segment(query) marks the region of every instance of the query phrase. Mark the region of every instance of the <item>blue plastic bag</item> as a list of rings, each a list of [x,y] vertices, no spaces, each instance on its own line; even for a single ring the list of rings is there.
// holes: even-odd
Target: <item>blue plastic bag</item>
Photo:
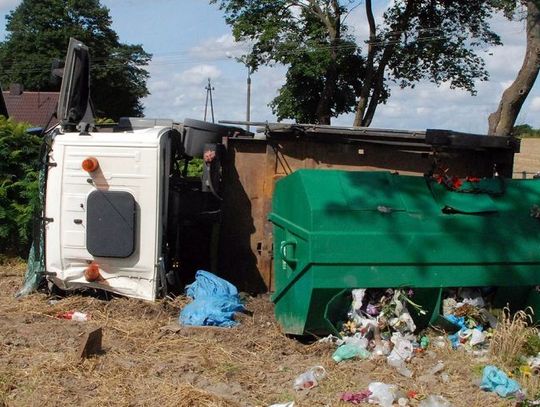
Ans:
[[[185,306],[182,310],[179,317],[179,321],[181,325],[204,326],[212,326],[231,327],[237,324],[234,320],[234,314],[245,310],[238,295],[238,291],[235,286],[209,272],[200,270],[196,274],[196,281],[186,287],[186,294],[194,299],[193,302]]]
[[[510,379],[505,373],[496,367],[491,365],[486,365],[483,371],[482,381],[480,385],[480,388],[487,391],[493,391],[497,393],[500,397],[506,397],[520,391],[520,387],[518,383],[514,380]]]
[[[186,286],[186,295],[194,299],[197,299],[202,297],[229,296],[238,296],[238,291],[236,287],[227,281],[207,271],[200,270],[196,272],[195,278],[195,282]]]

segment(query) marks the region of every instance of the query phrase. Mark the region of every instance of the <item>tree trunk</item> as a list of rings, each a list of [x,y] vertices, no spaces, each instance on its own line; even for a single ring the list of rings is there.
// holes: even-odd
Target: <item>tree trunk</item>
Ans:
[[[389,36],[383,48],[383,52],[376,70],[373,66],[373,61],[371,61],[371,66],[366,66],[366,76],[358,103],[355,117],[354,126],[360,126],[369,127],[371,123],[380,100],[383,89],[384,81],[384,73],[389,62],[395,51],[395,45],[399,39],[401,33],[405,32],[409,25],[412,12],[415,5],[415,0],[408,0],[404,11],[398,20],[398,22],[392,29],[393,34]],[[366,0],[366,10],[369,22],[372,17],[370,0]],[[370,21],[370,35],[372,31]],[[369,54],[368,52],[368,63],[369,61]],[[371,96],[368,95],[371,91]]]
[[[316,110],[316,115],[318,124],[329,125],[331,124],[332,111],[332,102],[335,96],[337,86],[338,74],[337,65],[338,51],[341,35],[341,15],[339,5],[337,0],[333,0],[332,3],[333,11],[333,15],[321,16],[322,20],[326,22],[331,44],[331,61],[326,71],[324,87],[318,104]],[[331,23],[332,19],[334,24]]]
[[[366,0],[365,4],[366,14],[368,21],[370,33],[368,51],[366,63],[366,74],[362,86],[355,114],[353,126],[364,126],[363,121],[364,114],[367,107],[372,86],[374,71],[375,71],[373,66],[375,53],[377,48],[375,43],[376,39],[376,27],[372,9],[372,5],[371,0]]]
[[[525,57],[521,68],[515,80],[503,93],[497,110],[489,116],[488,120],[489,128],[488,135],[506,136],[510,134],[523,104],[535,82],[540,68],[540,13],[538,0],[527,0],[527,43]]]

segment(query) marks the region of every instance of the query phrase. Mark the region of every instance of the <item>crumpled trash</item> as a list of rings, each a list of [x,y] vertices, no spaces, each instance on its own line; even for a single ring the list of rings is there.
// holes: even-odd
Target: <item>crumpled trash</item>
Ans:
[[[211,326],[232,327],[238,323],[233,319],[236,312],[245,311],[244,305],[241,302],[236,287],[225,280],[218,277],[208,271],[198,270],[195,277],[195,282],[186,287],[186,294],[194,299],[182,309],[179,318],[180,325],[203,326]]]
[[[372,394],[370,390],[363,390],[365,391],[353,392],[346,392],[341,395],[340,400],[341,401],[349,402],[353,404],[359,404],[365,402],[367,402],[369,398]]]
[[[391,352],[387,359],[387,363],[391,366],[395,368],[401,374],[406,377],[412,377],[412,372],[406,367],[405,363],[412,357],[413,353],[413,346],[410,340],[405,338],[400,332],[393,333],[391,338],[391,342],[394,343],[394,347]]]
[[[466,329],[468,328],[465,322],[465,318],[461,316],[462,317],[458,317],[452,314],[451,314],[443,316],[446,318],[446,319],[455,325],[459,326],[461,330],[462,329]]]
[[[285,403],[273,404],[268,407],[293,407],[295,406],[295,402],[293,401],[291,402]]]
[[[352,297],[352,301],[351,312],[353,315],[357,315],[360,316],[361,314],[361,309],[363,305],[363,301],[366,291],[366,289],[353,289],[351,293]]]
[[[540,375],[540,353],[533,357],[532,356],[526,359],[527,363],[527,365],[523,367],[529,368],[525,370],[528,372],[528,375]],[[520,369],[521,371],[521,366]]]
[[[392,347],[390,341],[388,340],[381,340],[380,342],[376,344],[373,350],[373,355],[378,356],[388,356],[391,352]]]
[[[439,395],[429,395],[426,399],[422,400],[419,404],[419,407],[451,407],[452,405],[450,402],[443,397]]]
[[[483,375],[480,387],[483,390],[496,392],[500,397],[506,397],[516,393],[516,392],[520,391],[520,387],[518,383],[514,380],[509,378],[505,373],[496,367],[491,365],[486,365],[483,371]]]
[[[327,336],[322,338],[317,341],[319,343],[328,343],[332,344],[340,342],[342,342],[342,340],[338,337],[331,334]]]
[[[86,313],[75,311],[67,311],[69,312],[60,313],[55,316],[59,319],[64,319],[71,320],[79,322],[85,322],[89,320],[90,316]]]
[[[336,350],[332,356],[333,360],[338,363],[344,360],[353,358],[358,357],[362,359],[367,359],[371,354],[366,348],[359,345],[355,343],[345,343],[336,349]]]
[[[293,387],[296,391],[303,390],[308,390],[314,387],[318,386],[320,380],[326,377],[326,370],[321,366],[314,366],[308,370],[297,377],[294,382]]]
[[[369,397],[369,404],[376,404],[380,405],[384,407],[391,407],[395,399],[396,385],[390,385],[380,382],[373,382],[369,384],[368,389],[371,393]]]
[[[461,288],[460,295],[463,299],[462,303],[468,304],[477,308],[481,308],[485,307],[485,302],[479,289],[475,288]]]
[[[450,297],[443,300],[443,307],[442,305],[443,311],[443,315],[446,316],[452,314],[452,313],[456,307],[457,303],[457,301],[453,298]]]
[[[416,326],[409,312],[403,302],[401,298],[406,298],[400,290],[395,290],[394,295],[392,301],[395,305],[394,313],[396,317],[389,320],[389,325],[397,330],[402,332],[404,331],[413,332],[416,330]]]
[[[421,382],[429,383],[435,380],[435,375],[436,375],[441,372],[445,369],[445,364],[441,361],[439,360],[435,365],[426,371],[423,375],[418,377],[417,379],[420,383]],[[442,380],[442,376],[441,374],[441,378]]]
[[[405,407],[409,405],[409,401],[408,399],[404,397],[400,397],[397,402],[398,402],[398,406],[403,407]]]
[[[472,329],[469,344],[472,346],[478,345],[484,343],[486,339],[487,335],[485,331],[482,331],[478,329]]]

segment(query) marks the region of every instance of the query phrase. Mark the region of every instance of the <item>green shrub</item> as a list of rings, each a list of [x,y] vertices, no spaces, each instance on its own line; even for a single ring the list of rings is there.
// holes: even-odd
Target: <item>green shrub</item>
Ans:
[[[0,253],[8,254],[26,255],[30,244],[32,233],[32,221],[35,210],[39,204],[38,185],[39,154],[41,142],[41,138],[26,133],[27,125],[14,122],[0,115]]]
[[[513,132],[514,136],[521,138],[536,138],[540,137],[540,129],[536,129],[527,124],[523,124],[521,125],[517,125],[513,128]]]
[[[204,162],[202,159],[198,158],[193,158],[188,164],[187,172],[187,176],[192,177],[199,177],[202,175],[203,171]]]

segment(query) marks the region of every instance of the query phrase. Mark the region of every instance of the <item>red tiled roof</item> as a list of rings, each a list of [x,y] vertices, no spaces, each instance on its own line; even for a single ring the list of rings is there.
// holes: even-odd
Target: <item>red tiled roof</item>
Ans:
[[[45,127],[51,118],[52,114],[55,112],[57,103],[59,98],[59,92],[26,92],[16,95],[12,94],[8,91],[3,91],[3,95],[10,118],[19,122],[25,122],[37,127]]]

